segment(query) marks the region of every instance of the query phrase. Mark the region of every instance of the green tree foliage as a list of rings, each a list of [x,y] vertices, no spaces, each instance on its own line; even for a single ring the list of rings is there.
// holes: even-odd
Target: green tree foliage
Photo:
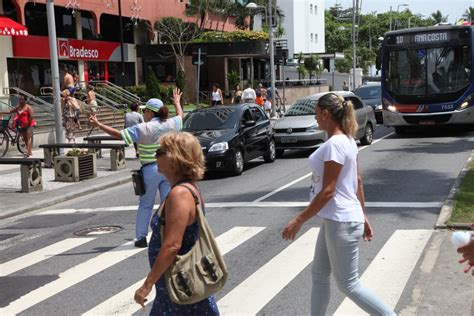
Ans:
[[[309,75],[309,78],[312,79],[314,75],[318,75],[319,74],[320,66],[319,68],[320,64],[319,56],[316,54],[311,53],[308,57],[304,59],[304,69],[305,67]]]
[[[178,70],[176,78],[176,85],[180,90],[184,92],[186,89],[186,80],[184,71],[180,70]]]
[[[465,12],[463,16],[465,18],[469,21],[474,22],[474,7],[469,7],[469,8],[465,10]]]
[[[431,16],[432,21],[433,19],[434,24],[437,24],[442,22],[446,22],[448,18],[448,15],[444,16],[443,15],[440,10],[436,10],[438,11],[432,13]]]
[[[146,95],[148,99],[153,98],[159,98],[161,97],[160,92],[160,88],[159,83],[154,71],[151,66],[147,66],[146,79]]]

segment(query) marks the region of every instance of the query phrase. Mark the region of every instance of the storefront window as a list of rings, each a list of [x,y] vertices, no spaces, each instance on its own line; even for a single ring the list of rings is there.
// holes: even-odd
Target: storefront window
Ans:
[[[152,61],[146,61],[144,66],[145,68],[145,72],[144,70],[145,75],[144,78],[146,78],[146,72],[149,68],[147,67],[151,66],[157,78],[160,82],[174,82],[176,79],[176,64],[173,60],[173,62],[169,61],[156,61],[150,60]]]
[[[9,87],[17,87],[30,93],[39,96],[41,87],[52,87],[51,72],[51,65],[49,60],[36,60],[30,59],[8,58],[7,63],[9,83]],[[60,62],[60,71],[66,66],[70,69],[77,69],[77,62],[69,61],[67,62]],[[60,83],[62,84],[63,73],[61,71],[60,76]]]
[[[100,29],[101,31],[100,38],[105,41],[120,42],[119,22],[119,17],[114,15],[102,14],[100,18]],[[123,33],[123,41],[126,43],[134,43],[134,25],[130,18],[122,17]]]
[[[2,4],[3,14],[4,16],[18,22],[18,17],[16,8],[12,1],[13,0],[3,0],[3,6]],[[0,3],[2,2],[1,0]]]
[[[117,85],[122,85],[121,67],[121,63],[119,62],[108,62],[108,81],[109,81]],[[131,62],[126,62],[125,65],[125,86],[134,86],[136,81],[135,78],[135,63]]]

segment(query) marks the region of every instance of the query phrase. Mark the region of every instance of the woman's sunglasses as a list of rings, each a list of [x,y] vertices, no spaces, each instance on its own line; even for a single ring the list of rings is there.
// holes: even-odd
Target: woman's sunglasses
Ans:
[[[160,148],[158,149],[157,149],[155,154],[155,158],[158,158],[162,156],[166,155],[166,152]]]

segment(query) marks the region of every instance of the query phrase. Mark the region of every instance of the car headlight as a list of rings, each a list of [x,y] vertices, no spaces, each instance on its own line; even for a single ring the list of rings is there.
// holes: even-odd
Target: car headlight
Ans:
[[[382,104],[377,104],[379,105],[375,105],[375,110],[382,110]]]
[[[318,126],[319,125],[316,124],[312,125],[305,130],[308,132],[314,132],[318,130]]]
[[[227,142],[221,142],[219,143],[213,144],[210,148],[208,152],[224,151],[229,149],[228,144]]]
[[[384,98],[382,100],[383,108],[389,111],[394,113],[398,113],[399,112],[396,106],[391,103],[388,99]]]
[[[457,110],[463,110],[472,105],[474,97],[474,94],[470,94],[465,100],[458,106]]]

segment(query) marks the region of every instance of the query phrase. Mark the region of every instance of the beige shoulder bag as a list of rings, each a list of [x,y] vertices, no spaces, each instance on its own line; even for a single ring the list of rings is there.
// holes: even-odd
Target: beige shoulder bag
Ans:
[[[165,273],[164,277],[168,292],[171,300],[177,304],[193,304],[203,300],[222,289],[228,276],[228,271],[225,263],[217,245],[216,241],[203,213],[200,202],[194,191],[185,185],[181,185],[190,191],[195,201],[196,207],[196,212],[199,228],[199,236],[194,246],[186,254],[177,256],[172,264]],[[164,225],[161,225],[160,231],[162,242],[164,241]],[[164,216],[164,208],[161,215]]]

